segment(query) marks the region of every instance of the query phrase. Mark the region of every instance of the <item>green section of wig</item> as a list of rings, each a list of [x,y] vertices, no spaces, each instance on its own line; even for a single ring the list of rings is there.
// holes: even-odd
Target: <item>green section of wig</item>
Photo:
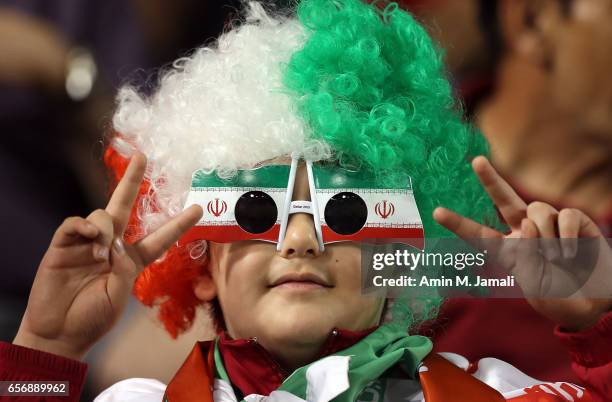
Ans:
[[[406,12],[393,3],[380,6],[355,0],[302,0],[297,9],[298,18],[310,35],[303,48],[292,56],[285,73],[285,85],[295,96],[298,110],[312,130],[314,136],[323,139],[333,147],[337,164],[352,170],[360,169],[375,174],[381,185],[391,184],[408,174],[412,177],[415,195],[427,237],[432,238],[453,236],[433,220],[432,213],[437,206],[444,206],[479,222],[495,225],[497,220],[494,207],[471,169],[471,161],[476,155],[488,155],[487,143],[478,131],[463,121],[461,108],[454,98],[443,66],[441,53],[434,45],[425,30]],[[403,303],[395,303],[394,315],[406,315],[408,320],[413,321],[413,311],[402,307]],[[428,305],[434,310],[441,301],[433,296]],[[425,305],[423,318],[431,317]]]

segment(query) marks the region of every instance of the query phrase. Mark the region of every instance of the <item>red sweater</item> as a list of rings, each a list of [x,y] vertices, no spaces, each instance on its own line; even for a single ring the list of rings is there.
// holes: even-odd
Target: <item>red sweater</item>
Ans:
[[[75,402],[79,401],[84,382],[87,369],[87,365],[81,362],[51,354],[6,343],[0,341],[0,381],[20,382],[25,381],[69,381],[69,396],[40,397],[22,396],[14,397],[0,396],[0,401],[14,401],[31,402],[40,401]]]

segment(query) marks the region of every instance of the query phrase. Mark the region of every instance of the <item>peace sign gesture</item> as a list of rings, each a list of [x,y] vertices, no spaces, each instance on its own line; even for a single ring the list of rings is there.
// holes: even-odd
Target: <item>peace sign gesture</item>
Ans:
[[[559,211],[550,205],[542,202],[535,202],[527,205],[507,182],[503,180],[486,158],[481,156],[474,159],[472,166],[479,179],[511,230],[507,235],[441,207],[434,210],[434,219],[439,223],[462,238],[473,243],[474,239],[524,239],[510,242],[500,242],[501,246],[496,252],[498,261],[515,275],[517,281],[527,295],[533,295],[526,300],[539,312],[567,329],[578,330],[588,327],[596,322],[606,312],[612,310],[612,252],[596,224],[584,213],[576,209],[564,209]],[[573,261],[583,261],[575,258],[578,252],[579,238],[599,239],[590,243],[598,245],[593,269],[589,271],[589,278],[569,297],[562,299],[546,298],[546,280],[552,277],[568,276],[565,266]],[[569,275],[580,276],[579,271],[587,267],[571,266]],[[585,297],[596,294],[596,299]]]
[[[146,159],[142,154],[135,154],[125,173],[104,210],[96,210],[86,218],[70,217],[58,228],[40,265],[31,291],[26,311],[14,343],[80,360],[96,341],[109,331],[120,316],[128,300],[134,281],[142,269],[160,256],[201,218],[202,212],[200,206],[193,206],[183,211],[157,230],[133,245],[125,244],[122,240],[146,167]]]

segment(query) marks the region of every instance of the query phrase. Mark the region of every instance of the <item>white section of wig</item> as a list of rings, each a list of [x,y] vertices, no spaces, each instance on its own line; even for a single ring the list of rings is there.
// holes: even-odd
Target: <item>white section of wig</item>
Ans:
[[[145,233],[151,232],[181,210],[190,188],[191,175],[196,169],[215,170],[220,176],[231,177],[237,169],[250,168],[263,161],[297,152],[313,160],[330,158],[330,149],[325,143],[311,139],[304,123],[296,114],[292,101],[283,86],[283,69],[294,52],[301,48],[307,39],[307,34],[298,20],[269,15],[259,2],[249,2],[246,7],[246,21],[241,25],[223,34],[215,45],[199,48],[189,57],[178,59],[164,75],[157,91],[148,98],[141,96],[134,88],[125,87],[118,93],[118,106],[113,122],[115,130],[122,134],[112,144],[119,153],[127,157],[137,150],[145,154],[150,162],[146,175],[151,184],[151,192],[139,207],[139,216]]]

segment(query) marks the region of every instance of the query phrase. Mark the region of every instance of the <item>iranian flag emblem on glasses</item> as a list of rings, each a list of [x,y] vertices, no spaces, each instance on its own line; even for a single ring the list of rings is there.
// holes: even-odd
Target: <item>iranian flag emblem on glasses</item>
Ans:
[[[291,165],[269,165],[249,170],[239,170],[235,176],[229,179],[220,178],[216,173],[194,172],[192,179],[192,185],[185,206],[199,204],[205,213],[199,223],[182,237],[179,243],[184,244],[197,240],[206,240],[223,243],[244,240],[259,240],[277,243],[280,250],[285,233],[289,215],[296,213],[307,213],[313,216],[315,229],[321,250],[326,243],[345,241],[368,242],[393,242],[409,244],[422,249],[424,235],[422,223],[413,193],[411,178],[407,177],[394,186],[379,186],[374,179],[359,172],[352,172],[335,165],[306,162],[311,197],[314,201],[294,201],[290,199],[294,187],[299,159],[293,158]]]

